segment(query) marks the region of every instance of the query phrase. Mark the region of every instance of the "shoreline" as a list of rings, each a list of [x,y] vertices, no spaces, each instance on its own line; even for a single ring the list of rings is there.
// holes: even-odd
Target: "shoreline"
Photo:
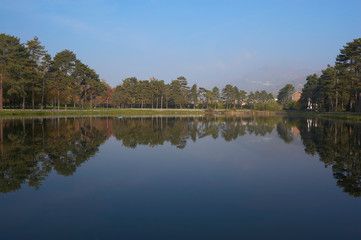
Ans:
[[[169,116],[176,116],[193,115],[195,116],[204,115],[204,110],[177,109],[116,109],[106,110],[108,109],[86,110],[76,110],[72,109],[66,110],[62,109],[58,111],[58,110],[47,110],[34,109],[36,110],[28,109],[25,110],[11,109],[0,110],[0,118],[15,117],[49,117],[66,116],[70,117],[91,116],[133,116],[154,116],[158,115]]]
[[[296,111],[274,111],[248,110],[237,110],[235,111],[223,109],[212,110],[200,109],[138,109],[130,108],[128,109],[95,109],[91,110],[71,109],[66,110],[62,109],[61,110],[47,109],[43,110],[37,109],[34,110],[30,109],[20,110],[22,109],[5,109],[0,111],[0,118],[5,118],[38,117],[56,117],[60,116],[75,117],[87,116],[100,117],[105,117],[126,116],[124,117],[135,116],[139,117],[156,116],[158,117],[167,116],[235,116],[233,117],[242,116],[259,116],[270,117],[274,116],[283,117],[311,117],[334,120],[343,120],[361,122],[361,113],[341,112],[318,112]]]

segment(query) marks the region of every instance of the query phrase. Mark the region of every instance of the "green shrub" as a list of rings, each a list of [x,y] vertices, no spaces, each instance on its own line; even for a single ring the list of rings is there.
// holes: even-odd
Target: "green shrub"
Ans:
[[[291,101],[288,105],[288,109],[291,110],[301,110],[302,108],[302,106],[300,102],[296,101]]]
[[[259,110],[276,111],[282,110],[282,105],[274,101],[269,101],[271,102],[265,102],[267,103],[261,102],[259,102],[255,104],[254,109]]]

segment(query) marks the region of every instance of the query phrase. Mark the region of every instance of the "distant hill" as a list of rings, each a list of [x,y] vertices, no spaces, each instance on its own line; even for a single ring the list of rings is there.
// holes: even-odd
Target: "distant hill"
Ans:
[[[317,70],[302,68],[284,68],[273,66],[266,66],[253,71],[238,79],[234,80],[231,84],[239,87],[239,89],[242,89],[248,92],[252,91],[261,90],[265,90],[274,93],[278,93],[279,89],[283,87],[288,83],[294,85],[296,90],[302,90],[304,84],[305,84],[307,76],[314,73],[318,73]]]

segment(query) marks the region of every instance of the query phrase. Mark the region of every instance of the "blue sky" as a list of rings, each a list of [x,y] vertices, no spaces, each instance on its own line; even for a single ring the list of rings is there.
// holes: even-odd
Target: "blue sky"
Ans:
[[[143,1],[102,1],[98,0],[78,1],[57,0],[41,1],[2,0],[0,6],[0,32],[17,36],[25,43],[36,35],[52,56],[65,49],[72,50],[78,58],[95,70],[112,86],[119,84],[124,78],[134,76],[140,79],[158,78],[169,82],[179,76],[185,76],[191,84],[195,83],[208,89],[215,85],[222,87],[228,82],[232,82],[261,67],[272,66],[287,68],[300,68],[320,70],[333,63],[340,49],[345,43],[361,37],[361,1],[304,0],[284,1],[200,1],[153,0]]]

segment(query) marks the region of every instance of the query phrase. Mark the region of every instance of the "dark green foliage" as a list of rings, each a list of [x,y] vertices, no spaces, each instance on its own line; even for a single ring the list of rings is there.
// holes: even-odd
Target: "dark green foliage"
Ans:
[[[282,105],[281,105],[275,101],[270,101],[268,102],[259,102],[255,104],[254,109],[257,110],[276,111],[279,111],[283,109]]]
[[[30,59],[30,55],[26,48],[21,44],[19,39],[15,37],[3,34],[0,34],[0,92],[0,109],[2,109],[3,103],[3,97],[10,98],[21,98],[22,106],[24,109],[25,105],[25,98],[27,94],[27,90],[31,81],[35,76],[34,68],[35,62]]]
[[[152,78],[148,80],[139,80],[134,77],[124,79],[123,83],[112,89],[105,81],[100,79],[96,71],[80,61],[72,51],[64,50],[56,54],[53,60],[36,36],[33,40],[26,41],[26,48],[18,38],[4,34],[0,34],[0,110],[4,103],[7,108],[42,108],[49,106],[67,109],[69,102],[74,106],[89,107],[109,105],[121,107],[142,108],[199,108],[211,108],[242,109],[243,107],[261,110],[279,110],[279,105],[275,104],[273,95],[263,90],[248,93],[228,83],[221,91],[215,86],[211,91],[195,84],[189,89],[187,79],[181,76],[167,85],[163,80]],[[322,111],[361,111],[361,39],[355,39],[354,41],[346,44],[337,57],[335,67],[328,66],[319,77],[315,74],[307,77],[307,82],[304,86],[300,102],[298,103],[291,102],[293,93],[295,89],[290,83],[279,91],[278,100],[284,108],[293,110],[304,109]]]
[[[221,97],[222,99],[226,104],[226,107],[227,109],[232,106],[235,102],[236,98],[234,94],[234,89],[232,85],[228,84],[222,89]]]
[[[361,38],[360,38],[346,44],[343,49],[340,50],[340,54],[336,58],[336,63],[334,67],[329,66],[324,70],[319,78],[315,74],[307,77],[307,82],[304,86],[301,98],[301,104],[303,109],[318,111],[345,111],[345,110],[357,112],[361,112]]]
[[[20,106],[24,109],[29,101],[33,109],[37,106],[42,108],[48,104],[50,95],[54,100],[53,107],[57,101],[59,110],[62,101],[66,109],[69,101],[71,100],[75,103],[75,99],[82,99],[86,91],[88,102],[101,94],[105,89],[96,72],[77,60],[75,54],[69,50],[58,52],[52,61],[50,54],[47,54],[37,37],[32,40],[26,42],[26,47],[22,44],[18,38],[4,34],[0,34],[0,110],[4,102],[8,107],[12,108]]]
[[[107,129],[100,125],[103,121],[99,119],[84,119],[50,118],[52,119],[30,120],[21,119],[23,120],[7,121],[7,127],[2,130],[3,133],[1,141],[2,151],[0,158],[0,192],[4,193],[18,190],[25,183],[37,189],[41,186],[41,183],[53,169],[60,174],[67,176],[72,175],[81,164],[86,161],[98,151],[98,147],[106,141],[107,133]],[[3,127],[4,122],[0,119],[0,127]]]
[[[183,103],[184,103],[184,96],[182,92],[182,86],[180,82],[176,80],[173,80],[170,85],[170,99],[172,103],[175,107],[177,107],[181,108]]]
[[[268,92],[264,90],[260,92],[258,91],[254,92],[256,93],[251,92],[248,96],[249,97],[246,96],[246,92],[242,91],[240,91],[241,95],[241,97],[240,101],[245,102],[246,100],[247,99],[247,104],[246,106],[252,109],[259,110],[264,110],[273,111],[282,110],[282,107],[280,107],[280,104],[277,104],[274,99],[273,95],[270,93],[266,93]]]
[[[193,105],[193,108],[195,108],[198,102],[199,93],[197,87],[197,86],[195,83],[190,90],[189,97],[190,100]]]
[[[81,165],[98,152],[99,148],[109,137],[114,136],[117,140],[121,140],[124,147],[134,148],[140,145],[147,145],[153,147],[157,145],[162,145],[167,142],[180,149],[186,148],[187,142],[210,136],[214,138],[221,137],[229,142],[246,133],[263,136],[270,133],[275,125],[275,123],[266,119],[257,119],[245,118],[241,121],[230,118],[224,118],[224,120],[217,120],[210,118],[163,118],[159,117],[149,118],[95,118],[91,117],[83,118],[75,118],[59,118],[33,119],[0,120],[0,127],[2,127],[0,165],[0,192],[5,193],[19,190],[24,183],[38,189],[47,176],[53,171],[65,176],[72,176]]]
[[[282,104],[284,108],[288,108],[287,107],[292,99],[292,96],[295,91],[295,90],[294,86],[290,84],[286,84],[283,88],[279,90],[278,97],[277,95],[278,102]]]
[[[314,155],[318,154],[320,159],[325,165],[325,167],[331,166],[334,178],[337,180],[337,185],[352,196],[359,197],[361,196],[361,147],[360,143],[361,129],[359,125],[355,124],[346,124],[340,121],[325,121],[318,119],[300,119],[299,127],[298,127],[306,153]]]
[[[76,60],[74,68],[71,77],[74,82],[72,88],[74,93],[76,91],[79,96],[80,103],[82,107],[83,107],[89,103],[90,108],[92,108],[92,102],[96,96],[100,96],[102,92],[104,92],[106,88],[105,84],[99,80],[99,75],[94,71],[96,70],[91,69],[86,65],[82,63],[78,60]]]
[[[307,76],[306,81],[306,83],[303,88],[300,100],[301,105],[303,109],[316,109],[317,105],[317,94],[318,84],[319,80],[316,74],[311,75]]]
[[[56,73],[55,71],[56,77],[54,80],[53,85],[58,92],[63,91],[64,91],[65,95],[65,100],[64,98],[65,105],[65,109],[67,108],[68,96],[68,89],[73,87],[74,83],[74,79],[72,75],[74,73],[75,69],[76,59],[76,55],[72,52],[68,50],[63,50],[55,55],[54,60],[54,69],[56,69]],[[59,93],[58,96],[58,110],[60,107],[60,102]]]
[[[219,88],[217,87],[213,87],[212,92],[212,104],[213,104],[215,109],[216,109],[218,104],[220,100],[220,95]]]
[[[348,108],[352,111],[361,112],[361,38],[360,38],[346,44],[343,49],[341,49],[339,54],[336,59],[336,67],[341,74],[346,75],[346,79],[343,75],[343,80],[346,81],[349,88],[349,104]]]

